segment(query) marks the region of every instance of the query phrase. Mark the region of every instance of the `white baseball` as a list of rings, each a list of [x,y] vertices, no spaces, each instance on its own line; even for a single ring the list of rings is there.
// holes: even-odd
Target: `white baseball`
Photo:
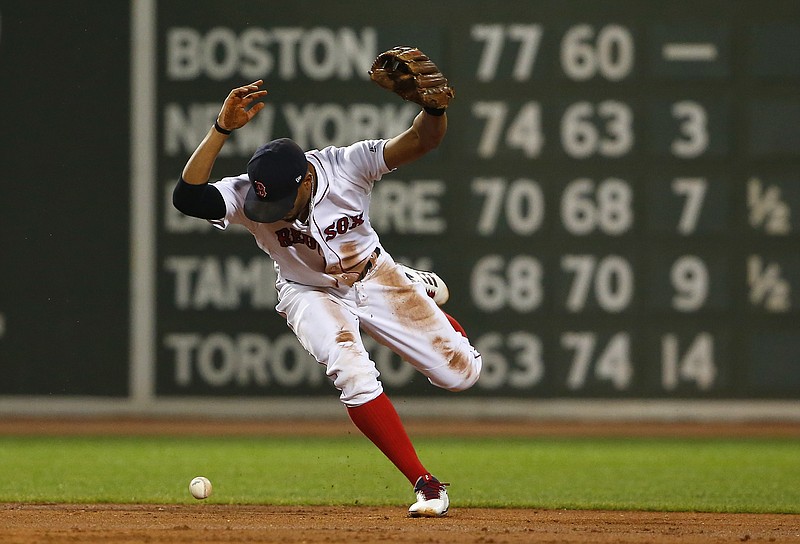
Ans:
[[[197,499],[204,499],[210,496],[212,492],[212,485],[209,479],[201,476],[193,478],[189,485],[189,489],[193,497]]]

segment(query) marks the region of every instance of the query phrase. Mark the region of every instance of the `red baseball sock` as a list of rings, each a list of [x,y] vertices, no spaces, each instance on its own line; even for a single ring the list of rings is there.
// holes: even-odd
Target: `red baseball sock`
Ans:
[[[348,407],[348,414],[357,428],[377,446],[413,485],[419,477],[428,473],[421,463],[400,419],[393,405],[386,395],[383,393],[375,399],[363,405],[356,407]]]
[[[464,328],[460,324],[460,323],[447,313],[443,311],[443,312],[454,329],[466,338],[467,334]]]

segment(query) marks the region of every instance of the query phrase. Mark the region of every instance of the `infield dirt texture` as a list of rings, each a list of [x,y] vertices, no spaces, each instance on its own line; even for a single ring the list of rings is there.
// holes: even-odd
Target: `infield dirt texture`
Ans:
[[[198,503],[194,505],[110,505],[0,504],[0,543],[187,543],[191,542],[374,543],[382,542],[445,543],[716,543],[759,542],[800,543],[800,515],[585,511],[561,510],[460,508],[455,504],[448,517],[440,519],[409,519],[402,507],[317,507],[235,506]],[[466,436],[799,436],[800,428],[797,424],[700,425],[696,424],[606,424],[507,422],[409,422],[409,432],[415,435],[449,433]],[[213,435],[250,433],[257,435],[297,433],[327,435],[353,432],[348,421],[304,422],[225,421],[197,422],[157,420],[76,420],[6,419],[0,423],[0,434],[62,435],[79,434],[153,434],[176,435],[202,431]]]

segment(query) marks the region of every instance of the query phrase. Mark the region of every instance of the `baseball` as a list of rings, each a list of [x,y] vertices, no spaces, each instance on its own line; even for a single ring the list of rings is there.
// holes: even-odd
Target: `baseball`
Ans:
[[[204,499],[210,496],[212,492],[212,484],[208,478],[200,476],[191,480],[189,487],[189,489],[193,497],[197,499]]]

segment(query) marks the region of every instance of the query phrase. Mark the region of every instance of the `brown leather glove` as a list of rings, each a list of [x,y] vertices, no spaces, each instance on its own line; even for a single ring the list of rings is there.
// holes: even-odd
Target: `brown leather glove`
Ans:
[[[443,110],[447,108],[450,100],[454,98],[454,89],[448,85],[448,81],[433,62],[423,53],[418,49],[411,47],[397,46],[379,55],[375,60],[369,73],[372,80],[382,87],[396,93],[405,100],[414,102],[426,108],[437,110]]]

